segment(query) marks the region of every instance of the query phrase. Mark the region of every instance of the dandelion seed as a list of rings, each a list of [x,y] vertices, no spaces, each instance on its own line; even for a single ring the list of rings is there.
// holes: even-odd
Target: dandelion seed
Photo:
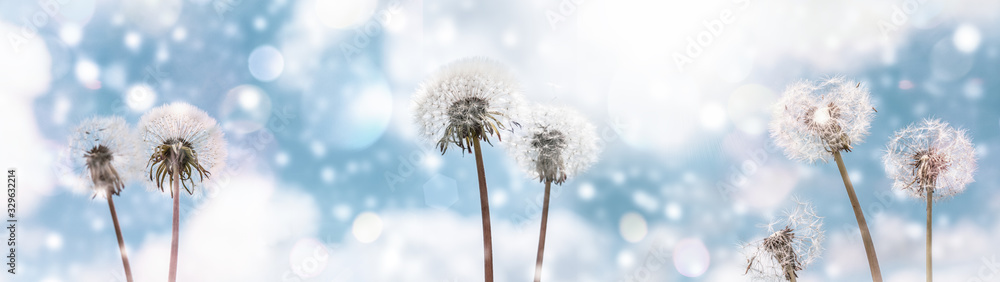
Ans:
[[[787,213],[787,217],[779,221],[775,221],[768,225],[769,236],[742,246],[742,251],[747,260],[745,275],[749,275],[753,280],[762,281],[795,281],[798,276],[798,272],[804,270],[822,254],[822,242],[824,238],[824,232],[822,228],[822,218],[816,215],[811,204],[798,201],[797,207]],[[776,230],[774,226],[785,226]]]
[[[537,179],[541,182],[552,182],[556,184],[561,184],[571,177],[585,170],[596,162],[599,154],[598,139],[594,126],[577,113],[571,110],[561,108],[538,106],[531,106],[519,116],[524,126],[511,140],[508,152],[515,158],[522,169],[533,179]]]
[[[867,135],[871,120],[875,112],[870,100],[870,95],[867,89],[852,81],[842,77],[835,77],[819,83],[802,82],[789,85],[782,97],[775,105],[770,126],[771,135],[777,145],[783,148],[787,156],[792,159],[802,160],[812,163],[820,160],[828,162],[834,151],[851,151],[853,145],[861,143]]]
[[[893,188],[907,193],[918,198],[926,198],[928,192],[932,192],[934,201],[964,192],[967,185],[973,181],[973,174],[976,169],[975,150],[964,130],[956,129],[937,119],[929,119],[897,131],[889,141],[883,160],[887,176],[894,180]]]
[[[450,145],[454,145],[467,152],[472,153],[472,142],[476,139],[492,144],[489,137],[496,134],[497,140],[502,140],[501,131],[508,130],[517,123],[510,120],[510,115],[523,101],[519,91],[520,87],[515,77],[505,66],[486,58],[477,57],[459,60],[446,66],[421,84],[414,97],[415,119],[419,127],[419,132],[425,139],[433,141],[441,152],[445,153]]]

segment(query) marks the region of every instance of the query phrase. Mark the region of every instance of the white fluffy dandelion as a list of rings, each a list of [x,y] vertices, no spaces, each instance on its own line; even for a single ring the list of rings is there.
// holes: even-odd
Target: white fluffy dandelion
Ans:
[[[780,99],[773,107],[772,120],[769,126],[771,135],[777,145],[783,148],[787,156],[792,159],[802,160],[812,163],[820,160],[827,162],[835,151],[851,151],[853,145],[863,142],[868,133],[875,111],[871,103],[868,89],[856,82],[842,77],[835,77],[822,82],[816,83],[806,81],[789,85]]]
[[[574,111],[562,108],[539,106],[529,106],[517,115],[523,127],[513,136],[508,150],[530,177],[545,183],[543,209],[535,272],[535,282],[540,281],[544,248],[551,184],[561,184],[571,177],[583,171],[596,162],[599,152],[596,130],[587,120]]]
[[[171,252],[168,281],[172,282],[176,281],[179,228],[179,211],[180,183],[191,195],[195,186],[203,183],[224,167],[227,154],[226,146],[221,129],[215,120],[202,110],[185,103],[173,103],[150,110],[140,119],[139,128],[142,140],[145,144],[148,161],[146,173],[155,186],[163,191],[163,182],[169,179],[173,201],[173,222]]]
[[[224,168],[227,155],[226,145],[221,129],[215,120],[202,110],[185,103],[174,103],[155,108],[143,115],[138,125],[139,133],[144,144],[144,155],[148,157],[146,172],[155,186],[163,191],[163,181],[172,181],[173,172],[171,167],[176,164],[180,166],[179,182],[192,195],[194,186],[201,184],[211,176]]]
[[[505,66],[495,61],[480,57],[473,57],[459,60],[447,65],[422,83],[413,98],[415,117],[421,135],[426,139],[434,142],[439,150],[444,153],[450,145],[454,144],[465,151],[472,152],[474,138],[489,142],[490,135],[496,135],[498,140],[502,140],[501,131],[509,129],[513,123],[509,116],[519,107],[523,99],[520,93],[520,86],[514,74]]]
[[[873,281],[882,282],[880,267],[875,249],[864,215],[843,161],[841,152],[850,152],[855,144],[861,143],[868,134],[871,121],[876,111],[871,103],[868,89],[855,81],[840,77],[835,77],[824,81],[816,83],[806,81],[789,85],[772,110],[772,120],[769,125],[771,135],[776,145],[783,148],[788,158],[813,163],[819,161],[828,162],[831,157],[836,161],[857,221],[869,264]]]
[[[973,174],[976,169],[975,150],[970,139],[963,130],[952,128],[947,123],[936,119],[928,119],[918,123],[913,124],[896,132],[890,140],[883,158],[887,176],[894,180],[893,188],[906,192],[917,198],[926,198],[930,191],[935,200],[955,195],[964,191],[967,185],[973,181]]]
[[[561,184],[567,179],[585,170],[597,161],[600,152],[597,144],[598,140],[595,127],[577,112],[563,108],[540,106],[530,106],[518,116],[522,126],[509,143],[510,147],[508,151],[517,161],[521,168],[533,179],[537,179],[541,182],[552,182],[556,184]]]
[[[76,171],[92,191],[94,196],[108,197],[112,195],[118,195],[128,182],[140,179],[142,165],[133,131],[123,118],[116,116],[110,117],[96,117],[87,119],[80,123],[70,138],[70,157]]]
[[[775,221],[768,225],[769,236],[742,246],[742,251],[747,260],[746,275],[757,281],[796,281],[799,271],[805,270],[810,264],[820,257],[823,250],[822,245],[824,235],[822,218],[817,216],[811,204],[799,202],[795,209],[787,212],[787,218]]]
[[[521,104],[520,86],[513,73],[506,67],[492,60],[478,57],[462,59],[445,66],[421,84],[414,95],[414,112],[420,135],[429,140],[444,154],[451,145],[455,145],[464,152],[475,153],[479,183],[483,226],[485,281],[493,282],[492,244],[488,197],[480,140],[492,144],[489,137],[495,135],[498,141],[502,139],[501,132],[512,129],[517,123],[509,119]]]
[[[92,189],[94,197],[100,196],[106,198],[114,226],[125,273],[128,282],[133,281],[129,262],[124,241],[114,205],[113,196],[118,195],[124,188],[126,184],[136,179],[141,173],[141,163],[137,148],[137,139],[133,131],[128,125],[123,118],[116,116],[110,117],[97,117],[84,120],[76,129],[69,139],[71,159],[81,176]]]
[[[919,123],[913,124],[896,132],[889,142],[883,159],[887,175],[894,180],[893,188],[903,191],[917,198],[923,198],[926,202],[927,221],[926,250],[926,281],[932,281],[932,220],[933,202],[962,192],[969,183],[973,182],[973,175],[976,168],[975,152],[971,141],[964,130],[956,129],[937,119],[927,119]]]

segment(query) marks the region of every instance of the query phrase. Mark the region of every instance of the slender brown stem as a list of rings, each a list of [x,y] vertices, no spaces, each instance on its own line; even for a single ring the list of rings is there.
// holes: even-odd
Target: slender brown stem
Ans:
[[[107,198],[111,215],[117,238],[120,251],[122,257],[123,265],[127,281],[129,282],[133,282],[130,265],[127,255],[125,244],[117,217],[116,211],[112,197],[112,195],[108,194]]]
[[[179,238],[179,199],[180,195],[179,190],[179,181],[180,183],[179,175],[180,170],[178,161],[174,161],[173,164],[174,164],[171,184],[172,184],[173,211],[172,230],[171,250],[170,257],[169,273],[168,282],[176,282],[176,277],[178,256]]]
[[[834,151],[834,156],[841,174],[854,212],[859,226],[867,256],[873,280],[874,282],[882,282],[882,277],[876,254],[869,230],[862,210],[854,190],[843,160],[839,151]]]
[[[930,282],[933,280],[932,277],[932,199],[933,189],[927,189],[927,224],[926,228],[927,233],[926,240],[926,281]]]
[[[796,274],[795,273],[791,264],[790,264],[785,267],[790,282],[796,282],[797,280]]]
[[[488,282],[493,282],[493,264],[492,239],[489,206],[487,187],[481,149],[480,141],[477,137],[474,142],[473,141],[476,160],[480,191],[482,222],[483,226],[484,246],[485,281]]]
[[[550,196],[551,181],[545,181],[544,201],[543,203],[541,223],[537,254],[534,282],[541,282],[541,274],[546,234],[548,213]]]

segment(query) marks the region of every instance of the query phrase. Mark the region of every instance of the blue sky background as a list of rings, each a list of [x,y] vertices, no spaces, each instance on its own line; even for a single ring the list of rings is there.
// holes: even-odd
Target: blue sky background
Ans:
[[[1000,253],[998,162],[1000,46],[997,36],[1000,1],[701,1],[586,0],[446,1],[309,0],[305,1],[201,0],[45,0],[0,2],[0,92],[3,98],[1,166],[17,168],[20,179],[19,274],[0,276],[0,281],[116,281],[123,272],[105,202],[92,199],[65,162],[68,137],[81,119],[97,115],[120,115],[133,124],[152,106],[183,101],[204,109],[223,125],[230,154],[229,168],[195,197],[182,197],[180,281],[477,281],[482,278],[480,209],[474,158],[452,151],[442,156],[417,138],[409,101],[419,82],[445,63],[469,56],[487,56],[507,64],[520,78],[525,96],[533,102],[577,108],[596,125],[604,148],[599,163],[557,189],[552,201],[544,278],[548,281],[743,281],[745,266],[738,245],[767,235],[764,225],[793,205],[792,196],[814,203],[827,228],[823,257],[800,273],[807,281],[860,281],[870,277],[853,215],[835,164],[805,165],[788,160],[767,137],[768,108],[789,83],[845,74],[869,87],[877,110],[869,138],[844,157],[870,225],[886,282],[923,279],[924,203],[893,191],[879,159],[892,131],[931,116],[966,129],[975,143],[980,170],[966,192],[935,205],[935,277],[941,281],[991,281],[1000,275],[987,267]],[[526,178],[501,145],[484,150],[491,209],[498,281],[530,280],[537,241],[539,183]],[[133,183],[115,200],[137,281],[164,281],[169,247],[171,202],[167,196]]]

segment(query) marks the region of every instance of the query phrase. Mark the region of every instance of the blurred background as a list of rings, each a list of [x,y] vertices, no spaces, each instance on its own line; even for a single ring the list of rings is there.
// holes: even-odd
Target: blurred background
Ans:
[[[547,281],[743,281],[746,266],[739,245],[766,236],[766,224],[793,206],[793,196],[814,203],[825,222],[824,256],[800,273],[802,281],[863,281],[870,278],[857,226],[835,164],[804,165],[787,159],[768,137],[769,108],[789,83],[845,75],[869,87],[877,111],[869,138],[844,157],[868,220],[886,281],[916,281],[924,278],[924,202],[891,190],[880,160],[890,134],[910,123],[934,116],[969,131],[980,162],[975,181],[964,193],[934,206],[935,277],[940,281],[997,281],[1000,277],[1000,192],[997,188],[1000,90],[1000,1],[888,0],[811,1],[791,0],[684,1],[602,0],[423,1],[419,0],[122,0],[0,1],[0,133],[0,166],[19,170],[18,275],[0,275],[0,281],[125,281],[107,206],[90,195],[66,160],[67,140],[79,121],[90,116],[119,115],[132,123],[153,106],[183,101],[204,109],[223,125],[230,154],[227,170],[193,197],[182,197],[179,281],[481,281],[483,271],[480,208],[474,157],[454,151],[442,156],[417,138],[410,102],[418,83],[445,63],[469,56],[487,56],[507,64],[521,78],[523,93],[534,102],[576,108],[597,127],[604,150],[594,168],[553,189],[543,278]],[[497,281],[528,281],[533,275],[543,185],[528,178],[499,145],[484,149],[491,208]],[[162,281],[166,278],[172,205],[167,195],[130,184],[116,201],[136,281]]]

